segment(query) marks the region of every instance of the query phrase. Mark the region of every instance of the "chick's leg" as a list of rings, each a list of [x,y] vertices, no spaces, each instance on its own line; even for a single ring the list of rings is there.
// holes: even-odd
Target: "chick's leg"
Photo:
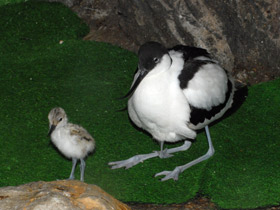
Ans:
[[[80,165],[80,181],[82,181],[83,183],[84,179],[84,175],[86,163],[85,163],[84,159],[80,159],[81,164]]]
[[[76,177],[74,175],[77,162],[77,159],[76,158],[72,158],[72,168],[71,173],[69,179],[70,180],[72,180]]]

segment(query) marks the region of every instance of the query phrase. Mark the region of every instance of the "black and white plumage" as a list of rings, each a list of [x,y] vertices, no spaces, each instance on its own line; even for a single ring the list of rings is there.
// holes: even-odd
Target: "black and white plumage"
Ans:
[[[214,154],[214,148],[210,136],[208,125],[223,116],[232,106],[235,100],[237,90],[233,80],[229,73],[225,70],[214,60],[210,56],[206,50],[198,48],[179,45],[169,49],[156,42],[148,42],[140,47],[138,54],[139,59],[138,68],[136,73],[130,90],[125,97],[129,97],[128,104],[128,114],[132,121],[139,127],[147,131],[152,135],[154,139],[160,142],[161,151],[142,155],[137,155],[126,160],[113,162],[108,163],[114,169],[123,167],[129,168],[147,159],[155,157],[166,158],[172,156],[172,153],[187,150],[191,145],[191,140],[196,139],[196,131],[200,129],[205,128],[209,146],[209,150],[206,154],[183,166],[178,166],[172,171],[164,171],[155,175],[156,176],[166,175],[161,181],[169,179],[177,180],[179,174],[189,167],[209,158]],[[181,140],[185,140],[184,144],[180,147],[169,149],[163,149],[164,142],[176,142]],[[240,104],[245,100],[245,91],[238,95]]]
[[[84,159],[95,149],[95,141],[93,137],[82,127],[78,125],[69,123],[68,122],[67,116],[63,108],[57,107],[52,109],[49,113],[48,117],[49,121],[49,131],[48,136],[50,136],[53,143],[58,149],[62,154],[68,158],[72,159],[72,168],[71,173],[69,179],[71,180],[75,178],[74,175],[75,170],[78,159],[80,160],[80,180],[84,182],[84,173],[86,164]]]

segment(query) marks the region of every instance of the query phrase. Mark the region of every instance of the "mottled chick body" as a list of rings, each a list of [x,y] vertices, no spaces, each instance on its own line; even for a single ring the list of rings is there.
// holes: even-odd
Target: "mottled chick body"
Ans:
[[[50,129],[48,134],[51,138],[52,142],[65,157],[72,159],[73,164],[71,173],[69,179],[74,179],[74,173],[76,165],[78,158],[81,162],[81,181],[84,181],[84,177],[85,163],[84,159],[91,153],[92,153],[95,148],[95,141],[93,137],[82,127],[76,124],[68,123],[68,119],[65,112],[62,108],[58,107],[57,108],[53,108],[50,112],[48,116]]]

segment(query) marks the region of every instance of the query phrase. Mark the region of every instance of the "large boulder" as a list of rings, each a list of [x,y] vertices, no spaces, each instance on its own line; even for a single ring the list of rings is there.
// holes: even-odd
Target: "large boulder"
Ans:
[[[78,181],[69,181],[63,180],[65,181],[41,182],[43,181],[24,184],[26,185],[4,187],[0,188],[0,209],[3,210],[14,209],[37,210],[78,210],[82,209],[105,210],[109,209],[120,210],[131,210],[128,206],[122,203],[111,196],[95,185],[91,185]]]

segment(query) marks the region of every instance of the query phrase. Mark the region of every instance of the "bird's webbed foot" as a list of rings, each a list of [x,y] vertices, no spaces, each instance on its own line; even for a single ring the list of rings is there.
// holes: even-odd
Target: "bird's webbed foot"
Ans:
[[[158,153],[156,152],[152,152],[154,153],[146,154],[142,154],[134,156],[126,160],[111,162],[107,163],[111,166],[112,169],[116,169],[124,167],[126,169],[130,168],[147,159],[149,159],[158,156]]]
[[[166,158],[172,157],[173,156],[170,152],[169,154],[167,147],[166,149],[159,151],[155,151],[159,154],[158,155],[161,159]]]
[[[182,171],[180,166],[176,167],[173,171],[163,171],[159,173],[155,174],[155,177],[160,176],[166,176],[160,180],[162,181],[165,181],[169,179],[172,179],[176,181],[178,180],[179,175]]]

